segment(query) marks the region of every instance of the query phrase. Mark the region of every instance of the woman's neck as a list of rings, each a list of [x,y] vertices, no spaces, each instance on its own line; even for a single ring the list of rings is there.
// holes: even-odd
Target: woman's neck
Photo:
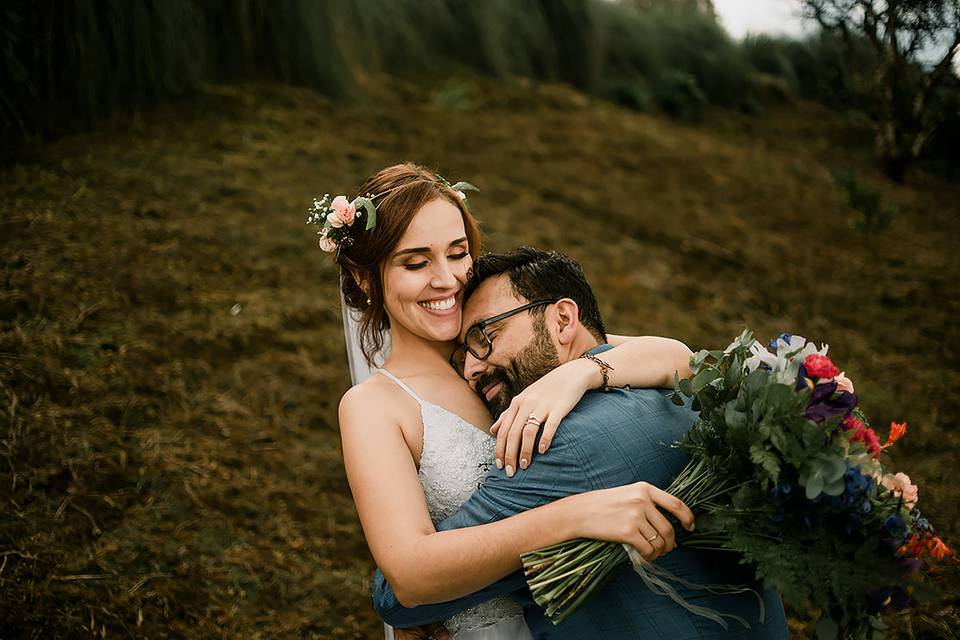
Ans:
[[[391,329],[390,354],[383,366],[397,375],[406,376],[417,375],[427,372],[444,371],[449,368],[453,372],[449,364],[449,357],[454,347],[452,342],[429,341],[395,325]]]

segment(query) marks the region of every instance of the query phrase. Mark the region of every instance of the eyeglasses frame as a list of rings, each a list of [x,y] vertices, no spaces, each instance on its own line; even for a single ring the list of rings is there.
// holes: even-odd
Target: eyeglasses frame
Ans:
[[[479,360],[486,360],[493,352],[493,342],[491,337],[487,335],[485,330],[488,326],[507,319],[524,311],[540,306],[557,303],[561,298],[554,299],[542,299],[530,302],[515,308],[477,322],[470,327],[464,335],[465,339],[463,343],[459,344],[450,355],[449,361],[451,365],[460,376],[464,378],[464,373],[461,368],[457,366],[455,357],[460,350],[465,348],[464,359],[467,351]],[[467,337],[475,330],[479,330],[486,343],[486,353],[481,356],[468,345]]]

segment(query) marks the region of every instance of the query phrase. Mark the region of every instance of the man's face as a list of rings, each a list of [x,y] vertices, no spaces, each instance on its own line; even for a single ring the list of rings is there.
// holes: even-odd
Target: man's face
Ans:
[[[464,364],[464,375],[471,387],[481,398],[494,417],[503,412],[515,396],[532,383],[559,365],[556,348],[542,316],[549,305],[543,305],[514,315],[485,327],[485,332],[492,342],[492,350],[487,358],[480,360],[468,352]],[[475,323],[522,306],[529,301],[514,295],[507,275],[502,275],[489,278],[481,283],[466,303],[464,309],[464,324],[460,336],[461,341]]]

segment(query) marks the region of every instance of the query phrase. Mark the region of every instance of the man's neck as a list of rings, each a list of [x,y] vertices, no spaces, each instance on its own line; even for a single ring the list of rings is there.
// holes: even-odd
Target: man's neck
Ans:
[[[595,336],[584,330],[578,334],[561,356],[565,358],[561,363],[576,359],[589,350],[599,345],[600,343]]]

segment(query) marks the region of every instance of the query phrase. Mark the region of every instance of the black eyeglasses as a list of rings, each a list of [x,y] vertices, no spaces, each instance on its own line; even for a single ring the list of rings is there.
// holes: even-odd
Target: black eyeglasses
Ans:
[[[504,320],[524,311],[537,307],[555,303],[559,299],[544,299],[527,303],[516,308],[478,322],[472,325],[468,330],[463,341],[450,356],[450,363],[461,377],[464,377],[465,359],[467,352],[479,360],[485,360],[492,352],[493,348],[492,339],[486,332],[486,328],[493,324]]]

